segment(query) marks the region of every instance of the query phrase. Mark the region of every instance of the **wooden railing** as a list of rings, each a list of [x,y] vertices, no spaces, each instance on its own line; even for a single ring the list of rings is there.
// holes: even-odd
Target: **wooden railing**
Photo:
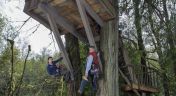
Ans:
[[[139,65],[140,64],[136,65],[131,65],[121,66],[120,68],[123,72],[126,77],[127,77],[131,84],[135,83],[136,84],[146,86],[155,88],[159,88],[160,76],[158,70],[154,69],[156,68],[148,67],[143,65]],[[130,68],[130,72],[129,70]],[[128,73],[127,71],[128,69]]]

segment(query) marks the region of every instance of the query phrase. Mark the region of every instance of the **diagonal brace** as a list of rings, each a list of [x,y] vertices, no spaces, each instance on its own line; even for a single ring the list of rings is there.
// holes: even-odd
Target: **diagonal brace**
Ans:
[[[54,19],[50,14],[46,13],[47,17],[49,21],[50,26],[53,32],[58,45],[58,46],[63,54],[62,54],[64,58],[65,59],[63,59],[66,66],[69,71],[70,71],[71,75],[71,79],[74,80],[73,70],[70,60],[66,51],[64,47],[64,45],[60,36],[61,36],[59,31],[57,27],[57,25]]]
[[[98,51],[98,49],[95,42],[92,31],[90,25],[87,14],[86,15],[86,10],[84,4],[80,1],[82,0],[76,0],[76,1],[78,8],[79,12],[81,16],[82,21],[85,29],[88,40],[90,45],[95,47],[96,51]],[[98,54],[98,58],[100,65],[100,69],[102,72],[102,63]]]

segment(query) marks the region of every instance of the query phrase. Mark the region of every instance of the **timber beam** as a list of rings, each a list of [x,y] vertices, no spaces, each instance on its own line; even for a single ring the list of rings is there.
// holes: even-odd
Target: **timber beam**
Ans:
[[[60,33],[58,29],[56,21],[52,14],[51,14],[47,8],[46,6],[41,3],[39,4],[39,8],[41,8],[41,9],[46,15],[49,22],[51,28],[53,32],[59,48],[63,54],[62,55],[64,59],[63,58],[64,62],[64,63],[69,71],[70,71],[71,75],[71,79],[74,80],[73,70],[70,59],[69,58],[66,50],[62,41]],[[64,22],[63,20],[62,24]]]
[[[44,25],[45,27],[49,28],[48,22],[44,19],[38,15],[33,13],[32,10],[30,10],[31,3],[30,5],[31,1],[27,0],[25,2],[25,6],[23,11],[28,15],[32,17],[32,18],[36,20],[40,23]]]
[[[147,86],[134,83],[130,84],[131,85],[127,84],[129,85],[124,85],[123,87],[124,91],[128,91],[135,90],[147,92],[152,93],[158,93],[159,91],[159,89],[157,88]]]
[[[45,13],[48,13],[49,14],[53,17],[57,24],[58,24],[66,30],[71,33],[80,40],[87,44],[88,42],[85,38],[78,33],[77,32],[75,28],[68,20],[58,14],[61,14],[53,7],[47,3],[41,3],[37,6]]]
[[[81,16],[82,21],[85,29],[88,40],[90,45],[95,47],[96,51],[98,51],[98,49],[95,42],[91,28],[88,18],[88,17],[86,13],[86,9],[84,4],[82,4],[84,3],[80,1],[82,0],[76,0],[76,1],[78,8],[79,12]],[[99,56],[98,54],[98,58],[100,65],[100,69],[102,72],[102,64]]]
[[[60,49],[62,53],[63,51],[62,56],[65,58],[63,59],[66,66],[69,71],[70,71],[71,75],[71,79],[74,80],[73,69],[71,63],[71,62],[66,51],[64,47],[64,45],[62,41],[60,33],[57,27],[57,25],[55,21],[51,15],[47,13],[46,14],[50,24],[50,26],[54,34],[56,40],[59,48],[60,48]]]
[[[30,4],[28,0],[28,3],[25,3],[25,6],[23,12],[25,13],[37,21],[41,24],[43,24],[46,28],[51,29],[49,23],[46,19],[39,15],[34,12],[35,11],[31,9],[35,9],[33,7],[31,8],[29,4]],[[61,35],[65,34],[63,33],[65,32],[61,32]]]
[[[80,0],[80,2],[84,5],[86,10],[93,19],[102,27],[103,27],[104,23],[104,22],[100,17],[90,6],[85,0]]]

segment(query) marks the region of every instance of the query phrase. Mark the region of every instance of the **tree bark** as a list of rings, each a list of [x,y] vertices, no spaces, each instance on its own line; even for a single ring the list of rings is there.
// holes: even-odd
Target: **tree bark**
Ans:
[[[119,41],[118,43],[119,31],[118,26],[119,20],[118,15],[119,17],[118,10],[118,0],[112,0],[113,3],[115,8],[116,8],[116,19],[115,19],[111,21],[107,22],[101,30],[100,35],[100,49],[102,53],[100,57],[102,57],[103,71],[103,77],[100,81],[99,79],[99,89],[97,93],[97,96],[119,96],[119,83],[118,60],[118,49]]]
[[[103,79],[100,80],[99,85],[99,92],[97,96],[119,96],[119,82],[118,65],[118,35],[118,31],[115,29],[118,27],[114,26],[116,22],[116,21],[109,21],[102,30],[101,35],[101,41],[100,43],[102,54],[101,54],[103,58],[103,63],[104,73],[103,71],[104,76]]]
[[[140,53],[141,53],[141,64],[146,66],[146,56],[145,47],[143,43],[142,34],[142,29],[140,21],[141,21],[141,16],[139,12],[139,8],[140,0],[133,0],[134,4],[135,18],[134,22],[135,24],[135,28],[136,26],[138,40],[137,40]]]
[[[71,34],[70,33],[65,35],[66,43],[66,49],[68,53],[71,63],[73,67],[74,72],[76,73],[74,77],[75,78],[74,82],[70,83],[67,84],[68,88],[67,92],[67,96],[79,96],[78,91],[79,86],[81,78],[82,77],[77,75],[82,73],[81,72],[81,71],[79,67],[80,65],[80,56],[79,47],[79,43],[78,39]]]

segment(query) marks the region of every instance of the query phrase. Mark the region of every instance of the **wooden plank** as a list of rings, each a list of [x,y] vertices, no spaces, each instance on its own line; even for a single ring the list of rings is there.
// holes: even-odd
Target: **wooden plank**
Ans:
[[[94,19],[102,28],[104,24],[103,20],[98,16],[100,15],[97,15],[97,14],[89,5],[85,0],[79,0],[83,3],[81,4],[84,4],[86,10],[93,19]]]
[[[50,28],[47,21],[38,15],[34,13],[31,11],[26,11],[24,10],[25,13],[30,16],[37,21],[42,24],[47,28],[50,29]]]
[[[131,83],[130,81],[121,70],[120,68],[118,69],[120,74],[121,74],[122,78],[124,78],[124,79],[129,86]],[[139,92],[137,90],[133,89],[131,90],[135,93],[136,93],[137,96],[140,96]],[[128,85],[126,88],[125,86],[125,90],[129,90],[129,89]]]
[[[159,89],[158,88],[150,87],[143,85],[139,84],[141,85],[137,84],[134,83],[130,85],[129,84],[124,86],[124,90],[127,91],[137,90],[146,92],[150,92],[155,93],[159,92]]]
[[[95,46],[96,48],[97,49],[95,41],[94,42],[92,31],[89,23],[88,18],[86,14],[85,9],[82,4],[80,0],[76,0],[78,7],[81,17],[85,30],[88,38],[89,43],[91,46]]]
[[[48,4],[42,3],[41,3],[37,6],[45,13],[47,13],[51,15],[55,20],[57,24],[58,24],[66,30],[71,33],[80,40],[86,43],[87,43],[87,40],[81,36],[81,35],[77,33],[75,28],[74,28],[72,24],[63,17],[59,15],[60,13],[53,7]]]
[[[113,6],[112,6],[108,0],[98,0],[104,8],[109,14],[110,15],[113,17],[115,17],[115,10]]]
[[[51,3],[51,5],[55,6],[62,3],[68,1],[66,0],[53,0],[49,2]]]
[[[25,0],[25,5],[23,10],[24,12],[28,12],[28,11],[30,7],[31,1],[29,0]]]
[[[31,0],[30,6],[29,10],[32,10],[37,8],[39,6],[37,6],[39,2],[39,0]]]
[[[64,62],[68,70],[70,71],[71,75],[71,79],[74,80],[73,70],[70,60],[66,51],[64,47],[64,45],[60,36],[61,36],[59,31],[57,27],[57,25],[55,21],[51,15],[47,13],[46,12],[50,25],[50,26],[53,32],[57,42],[59,49],[60,47],[61,52],[63,52],[63,54],[62,54],[64,58]]]
[[[47,22],[44,18],[37,14],[32,11],[25,11],[24,9],[24,12],[35,20],[39,22],[39,23],[43,25],[47,28],[50,29],[50,27],[48,21]],[[67,33],[68,32],[62,32],[59,34],[63,35]]]
[[[36,10],[31,11],[30,9],[30,5],[31,1],[26,1],[25,4],[23,11],[25,13],[30,16],[41,24],[45,26],[46,28],[50,29],[50,27],[48,21],[46,21],[43,17],[39,15],[34,12]],[[61,33],[62,35],[65,33]]]
[[[96,51],[98,51],[94,38],[92,32],[88,19],[88,17],[85,10],[85,6],[84,8],[83,5],[81,1],[80,0],[76,0],[76,1],[78,8],[79,12],[81,16],[82,21],[85,29],[88,40],[90,45],[95,47]],[[100,65],[99,63],[100,67],[101,72],[102,70],[102,65],[99,55],[98,56],[99,61]]]

